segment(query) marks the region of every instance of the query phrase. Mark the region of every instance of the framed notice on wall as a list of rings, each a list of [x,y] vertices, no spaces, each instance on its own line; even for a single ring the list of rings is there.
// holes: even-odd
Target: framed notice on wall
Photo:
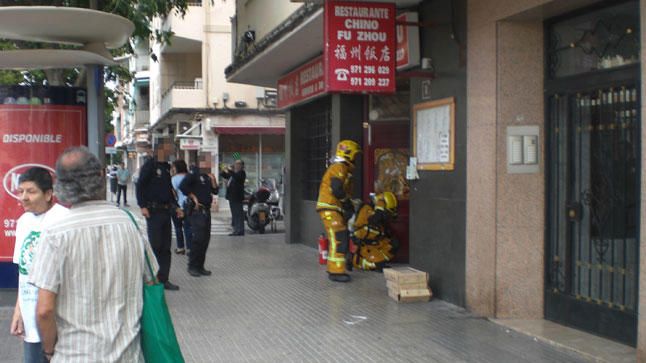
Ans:
[[[417,104],[413,108],[413,156],[417,158],[417,170],[448,171],[454,170],[455,160],[455,99],[452,97]]]

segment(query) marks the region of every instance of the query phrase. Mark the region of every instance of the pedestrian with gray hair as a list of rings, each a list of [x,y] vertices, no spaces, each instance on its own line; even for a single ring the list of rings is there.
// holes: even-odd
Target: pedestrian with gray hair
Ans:
[[[39,288],[36,315],[44,353],[47,359],[56,362],[144,362],[140,344],[140,321],[143,304],[143,283],[154,279],[145,267],[145,253],[149,257],[154,273],[159,269],[149,243],[126,212],[105,201],[105,178],[99,161],[86,147],[74,147],[63,152],[56,164],[55,195],[64,203],[72,205],[69,212],[43,231],[39,247],[29,275],[29,282]]]

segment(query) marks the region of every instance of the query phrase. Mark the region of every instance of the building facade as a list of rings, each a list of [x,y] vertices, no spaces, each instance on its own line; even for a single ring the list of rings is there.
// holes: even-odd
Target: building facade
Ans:
[[[318,183],[337,141],[349,138],[360,142],[364,152],[356,174],[355,195],[365,197],[372,191],[392,190],[400,197],[402,218],[394,228],[405,244],[397,259],[429,272],[435,295],[486,317],[522,319],[546,319],[638,347],[639,359],[646,359],[646,321],[637,313],[646,300],[640,297],[641,260],[644,202],[642,106],[641,102],[645,1],[609,1],[577,0],[565,1],[448,0],[442,1],[394,1],[398,13],[416,13],[419,20],[399,23],[419,30],[419,65],[398,72],[396,93],[391,95],[327,93],[286,108],[286,174],[287,242],[314,245],[322,227],[315,211]],[[234,29],[238,39],[233,61],[226,71],[229,81],[275,88],[279,80],[324,52],[324,6],[319,2],[296,3],[284,1],[274,3],[238,1]],[[414,165],[411,156],[423,161],[424,142],[430,142],[421,125],[430,109],[447,104],[454,108],[450,168],[417,167],[417,175],[406,175],[406,166]],[[256,31],[253,42],[242,37],[247,30]]]
[[[113,119],[114,133],[116,137],[115,152],[121,154],[120,160],[124,161],[126,167],[133,174],[140,168],[143,162],[142,154],[150,144],[148,128],[150,117],[150,110],[149,73],[150,61],[149,46],[148,42],[140,42],[133,47],[133,53],[124,57],[120,60],[121,65],[127,68],[132,75],[132,79],[128,82],[117,81],[116,93],[117,97],[117,106],[115,110]]]
[[[169,45],[153,44],[152,51],[157,59],[150,63],[150,110],[149,137],[158,158],[162,160],[181,158],[204,169],[217,173],[221,163],[232,164],[234,152],[240,154],[246,164],[249,183],[252,188],[263,178],[280,179],[284,158],[284,115],[275,109],[275,92],[269,88],[231,83],[225,79],[223,71],[230,61],[232,49],[231,18],[235,12],[235,5],[232,1],[218,0],[202,2],[190,2],[185,16],[173,13],[166,18],[155,20],[154,25],[157,29],[172,30],[174,34]]]

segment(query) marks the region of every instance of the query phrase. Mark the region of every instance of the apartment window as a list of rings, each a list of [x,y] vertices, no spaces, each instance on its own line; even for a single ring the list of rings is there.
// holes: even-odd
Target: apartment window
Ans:
[[[326,97],[301,107],[295,114],[299,117],[295,120],[298,124],[303,125],[303,136],[300,140],[303,144],[302,168],[303,172],[302,182],[303,200],[317,200],[320,183],[331,157],[331,128],[330,105],[330,98]]]

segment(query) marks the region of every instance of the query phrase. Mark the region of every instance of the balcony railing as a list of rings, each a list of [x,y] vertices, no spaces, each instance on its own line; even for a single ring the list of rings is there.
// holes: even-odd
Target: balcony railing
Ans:
[[[177,81],[172,83],[169,88],[165,90],[162,94],[162,98],[166,97],[173,89],[188,89],[186,90],[195,89],[202,89],[202,81],[197,79],[193,81]]]
[[[150,111],[146,110],[141,110],[139,111],[135,111],[135,125],[147,124],[149,123],[150,115]]]
[[[197,79],[192,82],[174,82],[167,90],[162,93],[161,110],[161,117],[169,111],[174,108],[202,108],[206,107],[206,98],[201,79]]]

